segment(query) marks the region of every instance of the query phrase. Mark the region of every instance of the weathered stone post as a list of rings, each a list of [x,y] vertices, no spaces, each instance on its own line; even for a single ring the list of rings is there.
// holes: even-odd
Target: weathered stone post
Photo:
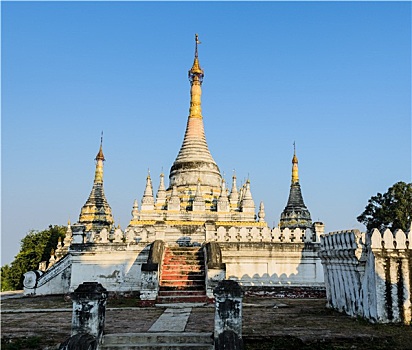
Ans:
[[[143,302],[144,299],[145,304],[149,304],[155,300],[157,296],[158,292],[159,284],[159,279],[161,267],[165,245],[164,241],[156,240],[150,246],[149,254],[148,256],[147,263],[143,263],[141,269],[141,279],[142,283],[140,293],[140,297]]]
[[[95,350],[100,342],[103,334],[105,319],[105,311],[107,296],[107,290],[100,284],[96,282],[83,282],[71,295],[73,302],[72,325],[71,337],[70,337],[60,345],[59,350]]]
[[[215,302],[215,327],[214,336],[215,350],[243,350],[242,329],[242,303],[243,293],[240,286],[236,281],[228,280],[222,280],[214,290]]]
[[[72,336],[80,333],[94,335],[99,342],[103,334],[105,319],[105,311],[107,296],[107,290],[100,284],[96,282],[83,282],[72,294],[73,305],[72,324]]]

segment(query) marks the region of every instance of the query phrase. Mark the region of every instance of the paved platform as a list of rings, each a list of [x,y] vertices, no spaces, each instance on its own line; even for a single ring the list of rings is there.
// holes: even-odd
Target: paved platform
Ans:
[[[0,292],[0,299],[3,300],[13,298],[20,298],[24,296],[24,291],[22,290],[18,290],[14,291],[10,291]]]
[[[396,325],[374,325],[362,320],[349,317],[325,308],[326,299],[302,299],[246,297],[243,303],[243,335],[247,350],[268,349],[383,349],[412,349],[412,327]],[[41,341],[41,349],[61,343],[71,334],[71,301],[58,296],[41,297],[2,299],[1,312],[2,344],[10,343],[12,338],[39,337]],[[109,299],[106,315],[105,334],[134,333],[147,333],[171,306],[166,307],[135,307],[136,299]],[[212,333],[214,328],[214,305],[207,304],[202,306],[193,306],[185,323],[183,333]],[[187,306],[179,310],[187,310]]]

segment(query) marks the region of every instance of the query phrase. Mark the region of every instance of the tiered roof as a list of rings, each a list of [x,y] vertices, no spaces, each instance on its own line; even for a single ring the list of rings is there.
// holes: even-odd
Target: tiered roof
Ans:
[[[296,155],[296,149],[294,149],[294,154],[292,160],[292,177],[290,191],[288,201],[286,206],[284,210],[281,215],[280,224],[280,228],[288,228],[292,229],[299,228],[304,229],[312,227],[312,222],[310,213],[304,203],[300,185],[299,181],[298,168],[298,159]]]
[[[86,202],[82,207],[78,222],[85,226],[85,230],[88,231],[100,232],[104,228],[110,229],[114,222],[111,209],[104,194],[103,181],[103,163],[105,159],[102,148],[102,139],[101,142],[99,151],[95,159],[96,163],[95,175],[92,190]]]

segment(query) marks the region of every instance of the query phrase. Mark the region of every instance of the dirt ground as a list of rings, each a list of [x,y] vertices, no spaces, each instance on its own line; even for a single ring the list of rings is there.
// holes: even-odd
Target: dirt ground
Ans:
[[[279,349],[412,349],[412,327],[401,325],[374,325],[360,319],[355,319],[325,308],[325,299],[283,299],[255,297],[245,297],[243,301],[243,336],[246,349],[256,350]],[[61,296],[50,296],[46,297],[29,297],[1,300],[1,337],[2,349],[53,349],[70,335],[72,302]],[[137,307],[136,299],[109,299],[107,304],[105,333],[146,332],[162,313],[165,308],[157,307]],[[193,308],[186,327],[185,332],[213,332],[214,320],[214,304]],[[45,309],[51,311],[40,311]]]

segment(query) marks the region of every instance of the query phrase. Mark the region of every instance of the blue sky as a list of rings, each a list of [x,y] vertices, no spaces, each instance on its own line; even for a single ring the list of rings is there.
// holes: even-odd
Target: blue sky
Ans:
[[[181,145],[189,108],[189,84],[186,73],[193,63],[194,33],[200,33],[199,59],[205,73],[202,102],[207,141],[212,154],[228,182],[234,168],[240,181],[250,177],[254,202],[264,201],[269,225],[277,224],[288,197],[294,140],[296,141],[302,192],[313,219],[324,221],[327,231],[364,227],[356,221],[371,196],[384,191],[397,181],[411,182],[411,2],[35,2],[2,2],[2,264],[9,263],[18,252],[21,238],[31,229],[43,230],[50,224],[66,224],[68,219],[75,222],[90,192],[94,174],[94,158],[99,148],[100,134],[104,130],[105,176],[105,191],[116,222],[125,228],[128,224],[134,198],[141,199],[148,167],[156,189],[162,168],[167,175]]]

